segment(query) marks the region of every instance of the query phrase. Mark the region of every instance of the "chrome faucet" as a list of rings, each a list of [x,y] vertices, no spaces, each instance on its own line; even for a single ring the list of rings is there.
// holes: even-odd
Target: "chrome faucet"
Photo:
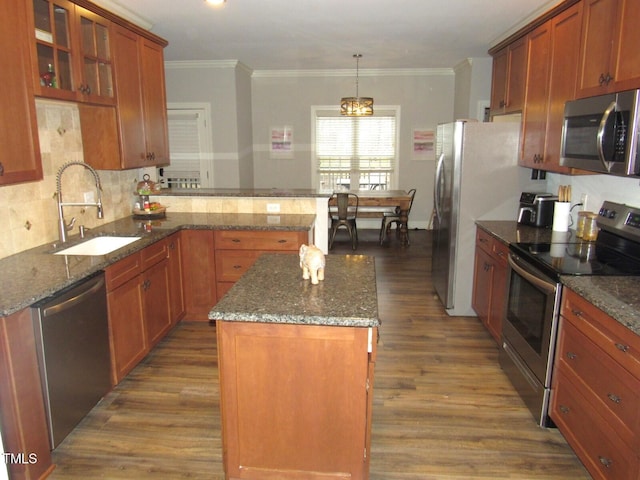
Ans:
[[[56,183],[57,190],[56,195],[58,214],[58,225],[59,239],[62,244],[67,241],[67,232],[71,230],[75,224],[76,218],[72,217],[71,221],[67,224],[64,219],[63,206],[93,206],[97,207],[97,218],[101,220],[104,216],[101,195],[102,188],[99,176],[96,170],[86,163],[78,161],[72,161],[64,164],[57,172]],[[81,166],[89,170],[92,174],[95,180],[97,198],[97,202],[93,203],[79,202],[63,203],[61,188],[61,181],[62,173],[69,167],[74,165]]]

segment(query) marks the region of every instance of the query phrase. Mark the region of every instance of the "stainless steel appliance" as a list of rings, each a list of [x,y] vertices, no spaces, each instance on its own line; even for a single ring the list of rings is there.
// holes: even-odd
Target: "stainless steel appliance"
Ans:
[[[32,312],[40,370],[52,450],[58,445],[111,388],[109,339],[104,272],[100,273],[34,305]]]
[[[481,123],[458,121],[437,126],[436,155],[437,159],[434,194],[432,277],[436,292],[450,315],[475,316],[471,304],[473,277],[475,234],[475,221],[479,219],[496,220],[512,220],[516,218],[518,200],[522,191],[531,189],[536,184],[530,178],[527,170],[517,167],[520,129],[520,123]]]
[[[576,239],[573,233],[562,234],[560,241],[539,243],[518,243],[510,245],[507,305],[503,322],[503,343],[499,358],[502,367],[541,426],[553,425],[548,416],[548,409],[562,287],[560,280],[561,275],[640,275],[640,209],[606,201],[598,213],[598,225],[601,230],[595,243]]]
[[[519,224],[527,225],[537,227],[545,228],[551,226],[553,222],[554,204],[558,199],[557,195],[546,193],[523,192],[520,197],[520,202],[517,220]]]
[[[560,165],[603,173],[625,176],[640,174],[640,165],[637,158],[639,103],[639,90],[632,90],[566,102],[565,106]]]

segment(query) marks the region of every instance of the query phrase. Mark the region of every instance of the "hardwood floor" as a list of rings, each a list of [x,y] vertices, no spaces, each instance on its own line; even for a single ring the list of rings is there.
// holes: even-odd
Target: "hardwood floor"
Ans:
[[[411,231],[411,246],[403,249],[394,238],[384,247],[377,246],[377,231],[361,231],[358,253],[376,256],[379,310],[382,323],[375,376],[371,468],[371,480],[500,479],[586,479],[590,478],[558,431],[540,429],[498,366],[496,344],[475,317],[448,317],[433,292],[430,277],[430,237],[427,231]],[[116,388],[86,418],[52,454],[57,465],[51,479],[77,479],[98,478],[121,479],[174,478],[223,479],[215,329],[206,324],[182,323]],[[353,254],[349,242],[338,235],[332,254]]]

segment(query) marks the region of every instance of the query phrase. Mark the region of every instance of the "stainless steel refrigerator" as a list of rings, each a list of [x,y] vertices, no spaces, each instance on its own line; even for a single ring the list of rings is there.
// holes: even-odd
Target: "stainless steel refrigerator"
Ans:
[[[437,131],[434,200],[432,274],[435,289],[450,316],[472,316],[476,314],[472,308],[472,295],[475,243],[475,221],[480,220],[516,220],[520,192],[544,190],[546,184],[530,180],[531,170],[517,166],[520,130],[520,122],[489,123],[458,121],[438,125]]]

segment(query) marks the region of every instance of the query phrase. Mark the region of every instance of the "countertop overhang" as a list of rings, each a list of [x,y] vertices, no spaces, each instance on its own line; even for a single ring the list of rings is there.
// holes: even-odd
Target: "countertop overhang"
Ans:
[[[110,235],[143,237],[139,240],[106,255],[94,256],[52,255],[56,250],[65,248],[84,241],[77,236],[70,237],[68,242],[61,246],[50,243],[0,259],[0,316],[7,316],[29,306],[70,286],[90,275],[105,268],[121,259],[158,241],[180,230],[189,229],[310,231],[313,227],[316,216],[311,214],[279,214],[275,215],[242,213],[227,214],[213,213],[183,213],[169,212],[164,219],[138,219],[127,217],[91,229],[87,237]]]
[[[209,315],[210,320],[355,327],[376,327],[380,325],[378,309],[374,257],[361,255],[326,255],[325,279],[314,286],[310,280],[303,279],[298,257],[284,254],[264,254],[256,262],[213,308]]]
[[[221,188],[203,188],[191,189],[167,188],[153,192],[152,196],[179,196],[202,197],[232,197],[255,198],[268,198],[272,197],[277,198],[327,198],[331,197],[332,192],[312,189],[297,189],[275,188],[253,189]]]

